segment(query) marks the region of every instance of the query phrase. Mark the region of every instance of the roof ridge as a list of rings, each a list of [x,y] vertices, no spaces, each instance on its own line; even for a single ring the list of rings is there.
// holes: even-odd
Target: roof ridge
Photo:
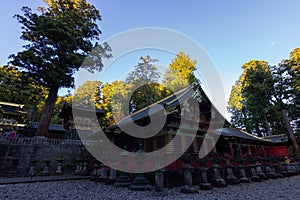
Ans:
[[[21,104],[6,102],[0,102],[0,104],[11,106],[20,107],[22,108],[24,105],[25,104]]]
[[[195,83],[192,83],[178,91],[164,98],[149,105],[139,110],[138,111],[128,115],[123,118],[117,123],[114,124],[117,125],[122,121],[127,119],[128,118],[134,116],[132,115],[136,115],[147,109],[164,101],[174,96],[178,96],[176,95],[179,94],[184,95],[180,93],[184,93],[185,95],[184,91],[192,88],[194,84]]]

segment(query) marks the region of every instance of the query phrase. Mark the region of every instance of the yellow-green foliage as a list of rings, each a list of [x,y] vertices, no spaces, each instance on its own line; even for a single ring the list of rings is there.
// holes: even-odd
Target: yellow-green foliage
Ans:
[[[48,93],[46,88],[42,86],[26,74],[20,71],[14,66],[0,66],[0,101],[15,103],[24,104],[26,110],[28,114],[27,119],[29,121],[36,121],[42,111],[43,106]]]
[[[87,81],[74,91],[73,103],[77,104],[79,105],[88,103],[88,101],[89,101],[95,104],[97,108],[98,106],[99,108],[100,98],[100,90],[101,82],[99,81]]]
[[[174,92],[175,92],[185,87],[195,81],[196,79],[193,73],[193,72],[196,68],[196,61],[191,59],[188,55],[181,52],[176,55],[176,56],[172,61],[165,75],[164,76],[164,81],[167,87]]]
[[[242,111],[243,106],[242,102],[244,99],[242,93],[242,87],[239,81],[236,81],[234,86],[232,86],[231,92],[228,104],[228,108],[231,109],[235,108],[236,109],[239,111]]]
[[[296,48],[290,53],[290,57],[288,61],[287,59],[286,62],[290,70],[290,73],[292,77],[292,86],[299,91],[300,91],[300,48]]]
[[[101,88],[101,103],[99,104],[99,108],[106,111],[105,119],[107,120],[107,123],[111,124],[119,120],[123,117],[124,117],[122,113],[123,111],[122,105],[124,105],[129,91],[128,90],[125,84],[125,82],[121,81],[115,81],[113,82],[104,84]],[[128,111],[128,106],[127,109]]]

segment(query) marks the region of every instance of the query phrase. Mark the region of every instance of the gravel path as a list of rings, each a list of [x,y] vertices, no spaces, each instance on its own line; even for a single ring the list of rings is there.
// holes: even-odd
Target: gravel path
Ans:
[[[199,194],[180,194],[180,188],[169,189],[161,193],[157,193],[153,191],[132,191],[126,188],[116,188],[116,187],[86,180],[56,181],[58,182],[42,182],[22,184],[16,184],[0,185],[0,200],[11,199],[29,199],[38,200],[53,199],[58,200],[63,199],[82,200],[80,199],[115,200],[148,200],[152,199],[167,200],[179,200],[184,199],[188,200],[199,199],[223,200],[240,199],[258,200],[263,199],[265,200],[270,199],[279,200],[277,199],[288,200],[300,200],[300,176],[294,176],[292,177],[274,180],[267,180],[263,182],[255,183],[256,182],[245,183],[224,188],[215,188],[209,191],[199,191]]]

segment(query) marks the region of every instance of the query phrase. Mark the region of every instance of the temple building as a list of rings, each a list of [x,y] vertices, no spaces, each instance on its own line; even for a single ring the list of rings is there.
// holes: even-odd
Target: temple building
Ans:
[[[81,130],[81,132],[86,132],[86,135],[90,135],[89,134],[91,130],[91,127],[95,126],[99,126],[98,125],[100,118],[104,116],[105,112],[105,111],[97,109],[87,109],[86,107],[82,106],[73,106],[73,108],[71,104],[64,104],[64,105],[59,115],[59,117],[63,119],[63,126],[65,130],[65,139],[73,139],[77,140],[82,139],[87,139],[89,138],[83,138],[85,137],[79,138],[76,128]],[[72,109],[76,109],[76,112],[80,112],[80,116],[76,116],[77,120],[76,127],[75,127],[73,114],[74,110]],[[96,112],[96,116],[98,120],[97,122],[93,122],[88,116],[92,113]],[[77,118],[79,117],[80,119]]]
[[[214,155],[228,155],[231,157],[239,157],[244,155],[267,156],[271,156],[278,155],[287,156],[287,152],[288,138],[286,134],[278,135],[271,137],[258,137],[233,127],[218,111],[213,105],[197,81],[191,85],[147,107],[128,116],[121,120],[116,124],[106,129],[106,134],[118,147],[123,148],[125,145],[128,151],[136,151],[141,143],[144,151],[149,152],[159,150],[167,145],[166,154],[174,154],[182,152],[187,153],[193,157],[197,158],[200,151],[204,151],[207,156]],[[124,128],[137,127],[136,125],[140,126],[142,131],[143,127],[147,127],[151,122],[149,112],[152,112],[151,117],[165,116],[166,121],[159,132],[152,136],[147,138],[140,138],[127,134]],[[175,140],[176,135],[181,135],[180,140]],[[134,129],[138,132],[140,129]],[[192,136],[192,142],[189,142]]]
[[[20,126],[25,123],[26,119],[27,112],[24,111],[24,106],[23,104],[19,104],[4,102],[0,102],[0,128],[3,131],[17,130],[17,127]]]

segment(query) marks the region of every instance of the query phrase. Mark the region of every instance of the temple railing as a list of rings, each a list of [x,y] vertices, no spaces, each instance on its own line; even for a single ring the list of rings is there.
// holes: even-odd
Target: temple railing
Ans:
[[[14,119],[12,119],[0,118],[0,125],[16,126],[17,126],[17,121]]]
[[[85,145],[89,145],[96,144],[96,142],[94,141],[83,140],[63,139],[54,139],[48,138],[44,139],[33,137],[12,137],[5,135],[1,135],[0,133],[0,144],[11,144],[30,145],[54,145],[58,146],[61,145],[77,145],[79,146],[84,144]]]

